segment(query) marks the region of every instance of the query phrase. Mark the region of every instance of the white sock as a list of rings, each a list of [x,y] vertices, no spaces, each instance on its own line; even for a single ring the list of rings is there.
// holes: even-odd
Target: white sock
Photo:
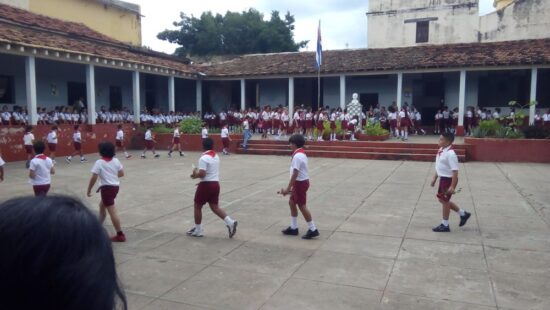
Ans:
[[[124,152],[126,158],[127,156],[128,158],[128,153],[126,152]]]
[[[449,221],[447,220],[442,220],[442,224],[445,226],[449,226]]]
[[[291,217],[291,223],[290,225],[291,229],[295,229],[298,228],[297,221],[297,217]]]
[[[224,219],[224,221],[228,226],[232,226],[233,225],[235,221],[228,216],[227,215]]]
[[[313,221],[309,221],[311,222],[307,222],[308,228],[309,230],[314,231],[317,229]]]
[[[202,231],[203,227],[202,229],[202,224],[195,224],[195,230],[198,231]]]
[[[461,209],[459,209],[459,212],[460,216],[464,216],[465,214],[465,210]]]
[[[68,159],[71,160],[72,158],[72,156],[68,156]]]
[[[408,132],[405,132],[404,135],[407,140],[408,137]]]

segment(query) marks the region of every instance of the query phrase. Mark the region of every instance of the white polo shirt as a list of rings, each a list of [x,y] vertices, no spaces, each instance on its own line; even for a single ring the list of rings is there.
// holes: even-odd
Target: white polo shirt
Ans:
[[[5,165],[5,161],[1,158],[3,157],[0,157],[0,167]]]
[[[145,134],[145,140],[149,140],[149,141],[153,140],[152,135],[152,134],[151,130],[147,130]]]
[[[122,129],[121,129],[117,131],[116,136],[116,140],[122,141],[124,138],[124,133]]]
[[[206,173],[205,177],[201,178],[201,182],[210,182],[219,181],[219,170],[220,160],[218,155],[213,151],[207,151],[202,154],[199,160],[198,167],[199,170],[204,170]]]
[[[207,128],[203,128],[201,132],[201,135],[203,139],[208,138],[208,132]]]
[[[221,133],[221,138],[228,138],[229,134],[229,132],[227,128],[222,128]]]
[[[53,161],[48,157],[42,154],[38,154],[30,161],[29,170],[36,172],[35,173],[35,179],[30,179],[30,183],[33,185],[46,185],[51,183],[51,169],[53,166]]]
[[[436,157],[436,162],[435,166],[438,177],[452,177],[454,171],[458,171],[459,169],[458,158],[456,154],[451,145],[446,148],[440,148]]]
[[[245,120],[243,123],[243,129],[245,130],[249,130],[249,124],[248,120]]]
[[[33,142],[33,141],[35,138],[33,134],[31,133],[26,133],[23,137],[23,139],[24,145],[29,146],[29,145],[32,146]]]
[[[304,152],[303,153],[303,149],[297,149],[293,155],[291,164],[290,169],[290,174],[291,178],[294,170],[294,169],[298,170],[298,175],[296,179],[296,181],[304,181],[309,179],[308,168],[308,159]]]
[[[544,114],[543,115],[543,121],[546,122],[550,121],[550,114],[546,113]]]
[[[123,166],[117,158],[107,159],[109,158],[103,158],[96,161],[91,171],[94,174],[98,174],[100,181],[100,185],[103,186],[107,185],[116,186],[120,185],[120,182],[118,176],[119,171],[123,170]]]
[[[179,128],[176,127],[174,130],[173,136],[174,138],[178,138],[180,137],[180,133]]]
[[[73,141],[75,142],[79,142],[80,144],[81,140],[81,135],[80,131],[77,131],[73,133]]]
[[[57,144],[58,142],[57,133],[54,131],[50,131],[47,136],[47,142],[50,144]]]

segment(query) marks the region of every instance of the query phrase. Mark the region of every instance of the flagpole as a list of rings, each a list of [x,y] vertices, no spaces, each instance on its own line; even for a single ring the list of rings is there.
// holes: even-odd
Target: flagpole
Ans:
[[[319,110],[321,102],[321,87],[320,72],[320,68],[319,66],[318,73],[318,100],[317,109]]]

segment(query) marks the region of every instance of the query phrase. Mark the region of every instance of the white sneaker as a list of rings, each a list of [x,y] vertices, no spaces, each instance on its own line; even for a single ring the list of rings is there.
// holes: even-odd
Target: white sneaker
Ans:
[[[229,237],[230,238],[231,238],[236,234],[238,222],[234,220],[233,225],[229,226],[230,225],[226,225],[228,229]]]
[[[193,227],[193,228],[188,231],[187,230],[187,235],[195,237],[203,237],[203,231],[201,228],[200,230],[195,227]]]

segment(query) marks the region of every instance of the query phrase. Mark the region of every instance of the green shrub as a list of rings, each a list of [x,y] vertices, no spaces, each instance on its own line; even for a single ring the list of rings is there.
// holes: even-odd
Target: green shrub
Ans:
[[[202,130],[202,125],[203,123],[201,119],[193,118],[190,118],[182,120],[181,125],[181,132],[185,134],[200,134]]]
[[[487,137],[487,133],[488,133],[487,129],[479,127],[477,127],[472,129],[472,136],[476,138],[483,138]]]
[[[380,123],[381,122],[374,122],[368,121],[365,127],[365,131],[367,135],[374,136],[382,136],[390,133],[389,132],[389,131],[383,128],[382,127]]]
[[[168,128],[164,125],[155,125],[152,129],[153,132],[157,134],[166,134],[174,132],[172,128]]]
[[[485,133],[485,137],[486,136],[494,137],[495,136],[497,132],[503,126],[496,120],[481,120],[478,127],[481,132]]]

